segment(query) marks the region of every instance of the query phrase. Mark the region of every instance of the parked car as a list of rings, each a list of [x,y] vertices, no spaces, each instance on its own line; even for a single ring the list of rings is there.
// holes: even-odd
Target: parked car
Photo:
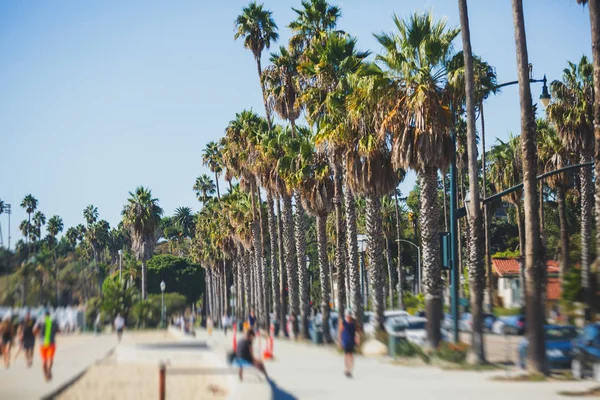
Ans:
[[[365,316],[363,329],[366,336],[373,336],[375,332],[375,328],[373,324],[374,312],[365,312]],[[390,318],[403,317],[410,317],[410,314],[408,312],[401,310],[385,310],[384,313],[384,318],[383,325],[385,326],[386,321]]]
[[[384,326],[387,332],[405,339],[410,342],[420,346],[424,346],[427,340],[427,334],[426,327],[427,319],[422,317],[410,316],[397,316],[388,318]],[[448,334],[446,330],[442,328],[441,332],[443,341],[448,341]]]
[[[600,324],[596,323],[588,325],[584,328],[583,332],[573,343],[571,369],[573,377],[577,379],[583,379],[589,371],[596,381],[600,381]]]
[[[473,317],[471,313],[462,313],[459,322],[459,330],[465,332],[472,332]],[[495,314],[487,313],[483,313],[482,317],[483,321],[483,332],[491,332],[493,324],[496,320]]]
[[[576,327],[572,326],[546,325],[544,329],[546,356],[551,369],[561,369],[570,367],[573,356],[573,341],[577,336],[577,331]],[[518,358],[520,367],[525,369],[528,344],[528,340],[525,336],[520,342],[518,348]]]
[[[516,315],[514,316],[509,316],[499,317],[492,325],[492,332],[497,334],[514,335],[522,335],[525,331],[525,317],[522,315]]]

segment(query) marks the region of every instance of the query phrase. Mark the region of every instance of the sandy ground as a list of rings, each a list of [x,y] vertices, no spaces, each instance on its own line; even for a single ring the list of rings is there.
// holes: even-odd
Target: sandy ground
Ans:
[[[113,355],[91,367],[80,379],[56,398],[60,400],[100,399],[104,400],[117,399],[157,399],[159,394],[159,376],[157,364],[142,363],[138,364],[130,363],[117,363],[117,357]],[[219,374],[217,369],[213,374],[210,365],[196,363],[192,365],[179,365],[170,372],[167,367],[166,390],[166,399],[208,399],[223,400],[228,397],[228,388],[226,376]],[[161,341],[171,341],[176,340],[161,333],[151,332],[124,334],[122,345]],[[174,371],[188,368],[194,373],[182,374]]]

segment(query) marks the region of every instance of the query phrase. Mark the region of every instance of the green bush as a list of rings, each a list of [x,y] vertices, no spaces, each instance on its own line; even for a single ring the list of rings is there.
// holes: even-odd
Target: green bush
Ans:
[[[405,357],[409,358],[420,357],[424,362],[429,363],[430,359],[429,357],[420,346],[406,340],[399,340],[396,345],[396,355],[400,357]]]
[[[506,251],[501,251],[496,253],[491,256],[495,259],[500,258],[516,258],[520,257],[520,252],[517,250],[513,251],[509,250],[504,250]]]
[[[424,295],[421,293],[416,296],[409,292],[405,292],[404,299],[403,297],[405,307],[408,311],[410,309],[418,311],[425,309],[425,302]]]
[[[127,322],[131,308],[137,299],[138,298],[137,289],[133,286],[129,286],[125,280],[121,280],[118,275],[114,275],[114,276],[107,278],[102,285],[103,298],[101,308],[104,313],[104,320],[109,319],[111,322],[119,312]]]
[[[102,303],[102,299],[99,297],[92,297],[87,300],[86,307],[85,311],[86,325],[88,329],[92,329],[98,314],[101,310]]]
[[[507,316],[520,315],[522,311],[523,310],[519,307],[513,308],[503,308],[495,307],[493,311],[494,311],[494,315],[499,316]]]
[[[160,323],[161,317],[160,307],[160,303],[156,304],[156,302],[147,299],[134,304],[131,310],[131,316],[135,324],[139,328],[154,327],[158,327]]]
[[[461,364],[465,362],[467,357],[469,346],[464,343],[455,344],[447,342],[441,342],[436,350],[434,351],[433,355],[437,358],[441,360],[453,363]]]
[[[164,298],[166,313],[167,317],[171,315],[180,313],[184,311],[186,306],[186,298],[184,295],[177,293],[165,293]],[[161,295],[157,294],[151,294],[147,297],[149,301],[160,310],[162,303]]]
[[[178,257],[168,254],[154,255],[146,264],[147,268],[148,293],[161,295],[160,284],[163,280],[166,285],[166,293],[180,293],[186,297],[186,302],[190,304],[198,300],[201,296],[204,286],[204,277],[203,268],[198,264],[192,262],[186,258]]]

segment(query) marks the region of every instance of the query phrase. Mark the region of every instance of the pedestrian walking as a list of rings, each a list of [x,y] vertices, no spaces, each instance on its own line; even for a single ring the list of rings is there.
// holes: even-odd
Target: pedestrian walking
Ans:
[[[355,347],[359,345],[359,336],[357,333],[357,328],[352,313],[348,310],[345,314],[345,320],[341,321],[339,328],[339,346],[344,350],[344,374],[349,378],[353,377],[352,376],[354,365],[354,355]]]
[[[9,368],[10,364],[10,355],[11,349],[15,334],[14,329],[12,322],[12,315],[8,312],[3,318],[2,322],[0,325],[0,347],[2,350],[2,354],[4,362],[5,368]]]
[[[52,379],[52,370],[54,357],[56,349],[56,341],[55,343],[56,334],[60,331],[56,322],[50,315],[50,311],[46,310],[42,321],[38,321],[34,330],[34,334],[39,334],[42,342],[40,350],[43,366],[43,371],[45,379],[48,381]]]
[[[25,317],[19,326],[18,332],[17,336],[20,338],[21,344],[20,348],[15,355],[15,361],[22,347],[23,351],[24,349],[26,359],[26,363],[28,368],[32,366],[33,360],[33,353],[35,345],[35,336],[34,332],[35,322],[31,316],[28,309]]]
[[[254,331],[256,328],[256,318],[255,313],[253,309],[251,309],[248,317],[248,321],[249,329]]]
[[[254,330],[248,330],[246,333],[245,338],[239,341],[237,345],[235,362],[239,365],[239,378],[241,382],[243,379],[243,366],[253,366],[263,373],[268,380],[268,376],[263,362],[255,359],[252,347],[253,340],[255,336]]]
[[[229,324],[229,317],[226,315],[228,314],[223,314],[221,321],[225,336],[227,335],[227,331]]]
[[[123,317],[122,317],[120,313],[118,313],[116,318],[115,319],[114,324],[115,330],[116,328],[118,338],[118,342],[120,343],[125,325],[125,321]]]
[[[213,322],[211,317],[207,317],[207,331],[209,336],[212,335],[213,326]]]

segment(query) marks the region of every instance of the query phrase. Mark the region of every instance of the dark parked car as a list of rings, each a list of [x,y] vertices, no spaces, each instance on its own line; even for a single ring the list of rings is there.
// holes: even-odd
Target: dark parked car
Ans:
[[[595,381],[600,381],[600,324],[597,323],[588,325],[584,328],[583,333],[573,342],[573,359],[571,365],[572,374],[575,379],[583,379],[590,371]]]
[[[546,355],[549,365],[551,369],[565,369],[570,367],[573,356],[573,340],[577,338],[577,329],[573,326],[546,325],[544,328]],[[518,350],[519,365],[524,369],[528,346],[528,338],[523,338],[519,345]]]

